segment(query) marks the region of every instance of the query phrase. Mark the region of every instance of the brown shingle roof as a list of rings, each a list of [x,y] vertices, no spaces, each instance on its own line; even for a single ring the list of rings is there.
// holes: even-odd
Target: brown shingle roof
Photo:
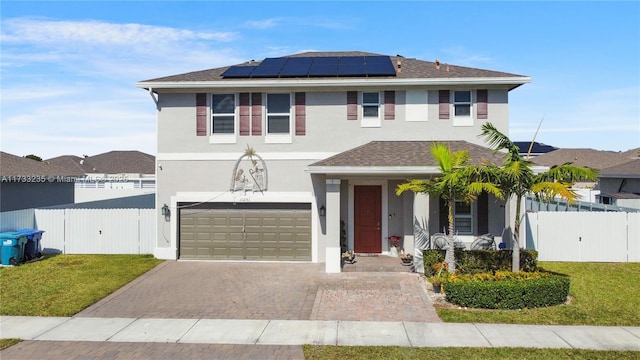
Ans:
[[[403,167],[438,166],[430,152],[431,146],[438,141],[374,141],[309,165],[320,167]],[[488,163],[501,164],[504,159],[503,154],[495,153],[490,149],[464,141],[440,141],[449,146],[452,152],[467,149],[471,158],[470,164],[484,164]]]
[[[640,177],[640,158],[620,164],[602,169],[600,175],[602,177]]]
[[[396,68],[399,60],[401,63],[401,71],[397,72],[396,76],[387,76],[387,78],[397,78],[401,79],[424,78],[444,79],[449,78],[478,78],[525,77],[521,75],[503,72],[459,66],[440,63],[439,69],[436,68],[436,63],[412,58],[406,58],[397,55],[390,57]],[[215,68],[146,80],[142,82],[178,82],[211,81],[229,80],[219,76],[230,67]],[[307,57],[330,56],[379,56],[382,54],[378,54],[356,51],[349,51],[345,52],[307,52],[290,55],[285,57]],[[258,65],[260,61],[250,61],[238,65]],[[248,79],[234,78],[233,81],[245,81]]]
[[[138,151],[110,151],[110,152],[83,158],[75,156],[62,156],[46,160],[49,163],[74,169],[77,169],[83,173],[88,174],[93,173],[116,174],[126,173],[155,174],[155,157],[151,155]]]
[[[81,171],[71,169],[59,166],[42,161],[38,161],[21,157],[0,151],[0,175],[3,176],[65,176],[81,176],[85,173]]]
[[[620,164],[629,161],[629,158],[617,152],[609,151],[603,151],[591,149],[559,149],[536,157],[532,160],[535,164],[547,166],[561,165],[565,163],[571,163],[576,166],[587,167],[600,170],[606,167]]]

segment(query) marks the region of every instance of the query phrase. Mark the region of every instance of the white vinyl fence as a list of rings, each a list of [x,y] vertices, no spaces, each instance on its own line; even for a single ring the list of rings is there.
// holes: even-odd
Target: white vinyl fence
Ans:
[[[538,250],[538,260],[543,261],[605,262],[640,262],[640,213],[622,212],[528,212],[526,216],[526,248]]]
[[[155,209],[32,209],[1,213],[0,218],[1,222],[0,231],[9,231],[21,228],[35,228],[45,231],[41,241],[41,246],[45,252],[55,252],[69,254],[153,254],[156,238]]]

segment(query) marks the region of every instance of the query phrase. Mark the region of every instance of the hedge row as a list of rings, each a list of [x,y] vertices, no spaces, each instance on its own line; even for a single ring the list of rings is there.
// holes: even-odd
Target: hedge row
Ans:
[[[494,273],[497,271],[511,271],[511,266],[512,250],[467,250],[455,249],[456,268],[462,273],[482,273],[487,272]],[[430,276],[434,274],[433,264],[434,265],[445,260],[445,250],[435,249],[423,250],[424,267],[426,276]],[[537,259],[538,253],[534,250],[520,250],[520,266],[522,271],[529,272],[533,272],[537,270]]]
[[[512,278],[502,279],[492,279],[488,281],[481,281],[476,278],[466,281],[460,279],[451,281],[445,284],[446,301],[466,307],[497,309],[515,309],[543,307],[561,304],[565,302],[569,293],[570,279],[565,276],[542,273],[532,273],[537,275],[519,279]]]

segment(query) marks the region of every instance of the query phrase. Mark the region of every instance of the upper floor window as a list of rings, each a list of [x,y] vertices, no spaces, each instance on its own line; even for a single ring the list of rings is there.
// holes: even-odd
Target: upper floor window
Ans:
[[[454,126],[473,126],[472,109],[472,95],[471,91],[454,91],[453,97],[454,117]]]
[[[379,97],[379,92],[366,92],[362,94],[362,101],[363,117],[379,117],[379,108],[380,104]]]
[[[293,138],[291,129],[292,125],[292,103],[291,94],[287,93],[272,93],[266,95],[266,131],[265,142],[270,143],[291,143]]]
[[[235,134],[235,94],[212,94],[212,134]]]
[[[377,127],[381,126],[380,117],[380,92],[362,92],[362,100],[361,104],[362,108],[362,121],[361,125],[365,127]]]
[[[267,94],[267,134],[290,134],[291,103],[290,94],[286,93],[287,94]]]

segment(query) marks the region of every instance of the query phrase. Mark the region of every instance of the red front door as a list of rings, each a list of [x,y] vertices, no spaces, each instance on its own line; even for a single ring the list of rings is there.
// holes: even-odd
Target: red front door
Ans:
[[[382,249],[381,230],[381,186],[354,186],[354,251],[358,253],[381,253]]]

